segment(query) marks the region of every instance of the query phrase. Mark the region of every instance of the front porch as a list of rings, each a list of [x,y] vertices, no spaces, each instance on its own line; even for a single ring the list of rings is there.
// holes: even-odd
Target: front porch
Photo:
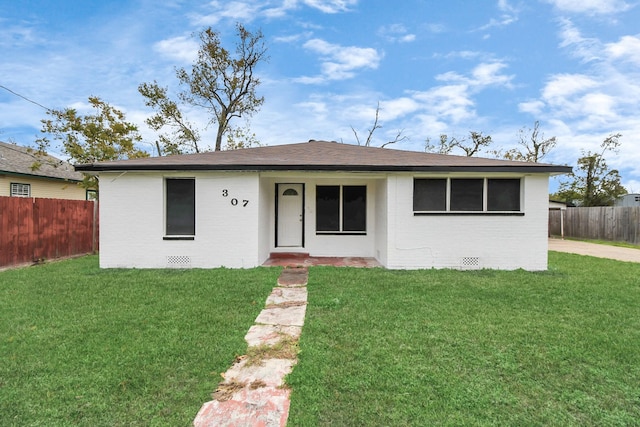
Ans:
[[[313,257],[306,253],[271,253],[269,258],[261,265],[266,266],[299,267],[320,266],[353,267],[368,268],[383,267],[375,258],[371,257]]]

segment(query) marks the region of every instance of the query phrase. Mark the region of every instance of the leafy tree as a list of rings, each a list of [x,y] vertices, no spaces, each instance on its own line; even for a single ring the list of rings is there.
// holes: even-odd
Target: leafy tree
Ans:
[[[519,136],[518,147],[508,150],[502,157],[511,160],[515,160],[538,163],[541,160],[555,147],[557,142],[555,136],[550,138],[545,138],[544,134],[540,134],[539,121],[535,121],[533,129],[520,129]]]
[[[441,134],[437,144],[432,144],[430,138],[427,138],[425,142],[425,152],[441,154],[450,154],[451,152],[456,146],[455,144],[456,140],[455,138],[450,138],[445,134]]]
[[[155,142],[156,148],[159,156],[166,155],[179,154],[187,152],[200,152],[199,142],[200,138],[198,130],[187,120],[183,116],[175,101],[171,100],[167,95],[167,88],[160,86],[155,80],[153,83],[144,83],[139,85],[138,89],[145,99],[145,104],[153,109],[157,112],[145,120],[148,126],[153,130],[158,132],[163,128],[170,129],[165,133],[160,134]]]
[[[483,135],[481,132],[469,131],[469,137],[464,137],[460,139],[443,134],[440,135],[439,140],[437,144],[432,144],[429,138],[425,141],[425,151],[442,154],[450,154],[456,149],[461,150],[467,157],[471,157],[481,152],[483,148],[487,147],[492,143],[492,139],[490,135]]]
[[[234,127],[229,129],[226,134],[227,140],[224,149],[229,150],[240,149],[244,148],[259,147],[263,145],[257,140],[255,133],[251,132],[248,124],[244,127]]]
[[[234,118],[247,117],[257,113],[265,98],[256,96],[256,88],[261,82],[255,75],[255,69],[262,62],[267,60],[264,37],[261,31],[250,32],[242,24],[236,24],[237,41],[234,54],[222,46],[219,33],[209,27],[198,34],[200,45],[197,58],[190,69],[180,68],[176,70],[176,76],[184,89],[178,93],[178,99],[185,104],[204,109],[211,116],[207,126],[217,124],[215,151],[221,150],[223,136],[230,128],[230,123]],[[165,153],[192,151],[199,152],[199,135],[179,111],[177,102],[168,99],[166,88],[161,88],[155,83],[140,85],[139,92],[147,99],[146,104],[156,110],[156,115],[147,121],[153,129],[158,130],[166,126],[173,128],[171,132],[160,137],[158,147],[163,144]]]
[[[60,142],[63,153],[67,155],[72,163],[82,164],[105,161],[144,157],[148,157],[148,153],[135,147],[142,139],[135,125],[126,121],[124,113],[97,97],[88,97],[89,104],[95,109],[96,113],[92,115],[81,116],[75,109],[69,108],[62,110],[48,110],[46,114],[52,118],[41,120],[43,137],[36,140],[37,146],[35,154],[39,160],[34,163],[33,168],[37,169],[45,159],[44,155],[49,151],[51,141],[49,137]],[[86,175],[82,184],[86,188],[98,188],[98,179],[94,176]]]
[[[609,135],[601,144],[602,152],[582,151],[583,156],[577,160],[577,171],[571,174],[572,181],[567,181],[560,183],[559,191],[551,197],[585,207],[596,206],[611,206],[618,197],[627,193],[626,189],[622,185],[618,170],[610,169],[607,165],[604,156],[606,152],[618,153],[621,133]]]

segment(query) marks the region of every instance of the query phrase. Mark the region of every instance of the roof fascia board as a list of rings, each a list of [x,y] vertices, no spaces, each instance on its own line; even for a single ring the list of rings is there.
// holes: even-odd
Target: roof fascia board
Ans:
[[[76,171],[87,172],[148,171],[243,171],[251,172],[266,171],[341,171],[346,172],[350,171],[363,172],[507,172],[530,173],[570,173],[573,169],[568,166],[544,165],[532,164],[513,166],[418,166],[351,165],[347,166],[339,165],[205,165],[201,164],[187,165],[131,165],[127,167],[116,165],[99,165],[89,164],[76,166]]]
[[[64,182],[82,182],[82,180],[78,180],[69,178],[56,177],[44,175],[39,175],[31,174],[16,172],[0,170],[0,176],[4,175],[9,176],[25,177],[28,178],[37,179],[52,180]]]

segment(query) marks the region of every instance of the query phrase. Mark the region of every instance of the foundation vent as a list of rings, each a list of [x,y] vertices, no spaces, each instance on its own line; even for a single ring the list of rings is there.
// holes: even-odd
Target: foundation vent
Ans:
[[[464,257],[462,258],[461,259],[461,269],[465,270],[472,269],[479,269],[480,267],[480,258],[478,257]]]
[[[191,257],[184,255],[175,255],[173,256],[167,256],[167,268],[191,268]]]

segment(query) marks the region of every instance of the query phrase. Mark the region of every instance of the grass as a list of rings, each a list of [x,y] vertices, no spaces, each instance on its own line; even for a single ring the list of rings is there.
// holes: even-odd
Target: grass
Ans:
[[[299,363],[286,380],[293,390],[289,426],[528,425],[596,426],[639,425],[640,413],[640,265],[551,252],[549,272],[499,271],[396,271],[319,267],[310,270],[307,315],[300,343]]]
[[[236,356],[243,354],[247,347],[243,337],[264,305],[265,300],[276,281],[280,269],[261,268],[249,270],[99,270],[97,257],[88,257],[40,266],[0,272],[0,426],[70,426],[81,425],[104,426],[186,426],[191,424],[202,403],[211,399],[211,394]]]
[[[293,390],[289,426],[464,425],[639,425],[640,403],[640,265],[552,252],[549,272],[454,271],[444,270],[411,271],[318,267],[310,269],[308,314],[299,345],[299,363],[286,380]],[[257,316],[279,273],[279,269],[225,270],[99,270],[96,256],[0,273],[0,426],[132,425],[167,426],[190,425],[201,404],[209,399],[234,359],[248,350],[243,337]],[[249,357],[264,358],[270,350],[259,348]],[[296,352],[298,347],[286,344],[277,351]]]

